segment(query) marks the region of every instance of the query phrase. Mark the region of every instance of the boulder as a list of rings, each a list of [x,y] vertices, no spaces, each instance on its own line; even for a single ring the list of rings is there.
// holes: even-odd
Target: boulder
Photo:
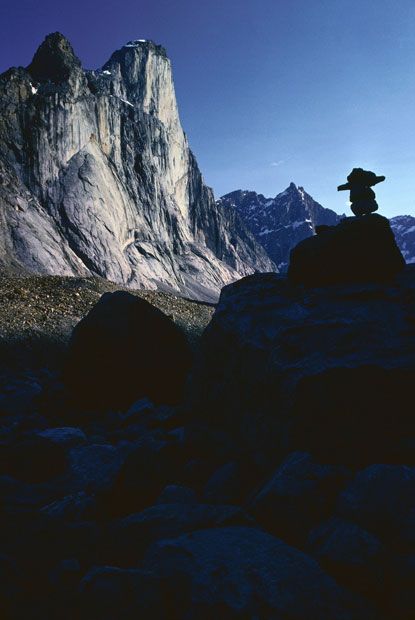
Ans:
[[[410,445],[405,446],[406,438],[415,436],[415,422],[412,412],[407,406],[407,400],[413,389],[415,374],[414,369],[396,368],[382,368],[376,365],[363,365],[352,368],[331,368],[302,379],[297,386],[292,413],[290,440],[293,448],[311,451],[314,457],[324,462],[338,463],[360,468],[380,460],[386,463],[398,463],[415,459]]]
[[[81,581],[79,589],[79,606],[77,612],[74,616],[83,620],[89,620],[96,618],[102,620],[113,620],[117,618],[125,620],[135,620],[139,617],[145,619],[161,620],[168,617],[163,613],[165,609],[160,594],[160,589],[156,578],[147,572],[137,569],[125,569],[109,566],[97,566],[90,569]]]
[[[410,550],[415,551],[415,468],[402,465],[375,464],[359,472],[351,483],[340,495],[338,501],[338,514],[343,518],[357,523],[376,535],[391,547],[407,552]]]
[[[124,291],[105,293],[84,319],[76,326],[71,337],[64,375],[65,383],[75,397],[85,405],[106,408],[126,408],[139,398],[148,397],[156,403],[175,403],[180,400],[191,361],[191,354],[185,335],[165,314],[146,301]]]
[[[87,495],[83,490],[66,496],[60,499],[54,501],[42,507],[41,514],[46,516],[51,519],[70,521],[74,520],[79,521],[83,520],[89,513],[93,512],[95,505],[94,497]]]
[[[325,620],[366,620],[375,617],[369,606],[342,588],[320,568],[315,560],[275,538],[255,528],[239,527],[227,527],[208,530],[201,530],[172,539],[160,541],[149,549],[143,567],[161,577],[176,580],[181,577],[182,590],[174,616],[178,618],[236,618],[287,618]]]
[[[340,466],[324,465],[313,462],[309,454],[297,452],[288,456],[271,478],[258,493],[251,504],[251,509],[257,520],[264,528],[288,542],[297,546],[303,545],[310,529],[329,516],[334,508],[338,493],[347,483],[351,475],[346,468]]]
[[[109,489],[119,474],[127,456],[123,450],[111,445],[101,444],[91,444],[89,445],[75,447],[70,450],[68,456],[69,473],[68,474],[71,488],[75,491],[82,491],[95,492]]]
[[[167,441],[150,437],[142,439],[140,443],[129,453],[108,490],[101,498],[101,511],[109,516],[120,517],[139,511],[146,507],[153,505],[166,485],[178,482],[180,472],[184,464],[186,457],[183,453],[181,443],[177,441]]]
[[[66,427],[61,427],[57,428],[49,428],[39,432],[38,435],[49,440],[58,445],[68,448],[86,443],[87,439],[85,433],[80,428]]]
[[[320,524],[311,531],[308,538],[307,551],[317,559],[321,566],[339,582],[365,596],[378,596],[385,585],[385,568],[384,564],[385,556],[384,546],[376,536],[354,523],[335,517]]]
[[[191,377],[188,405],[192,415],[226,430],[242,450],[256,450],[275,459],[277,465],[289,452],[299,450],[309,452],[320,462],[353,463],[359,467],[375,462],[408,462],[414,453],[408,440],[415,437],[415,421],[406,403],[412,400],[415,375],[415,268],[408,266],[393,284],[365,283],[310,289],[293,285],[287,278],[274,274],[255,274],[225,287],[211,322],[203,334],[199,354]]]
[[[317,235],[303,240],[291,251],[288,277],[293,283],[316,287],[342,283],[365,282],[382,282],[392,279],[405,267],[405,261],[397,245],[388,220],[377,213],[360,217],[343,218],[337,226],[321,226],[316,228]]]
[[[254,524],[254,520],[240,508],[235,506],[200,504],[169,504],[152,505],[139,513],[130,515],[112,523],[104,534],[100,547],[101,556],[103,561],[120,566],[137,566],[142,559],[144,553],[151,544],[159,540],[176,537],[182,534],[202,529],[239,525],[249,526]]]
[[[39,483],[44,482],[61,475],[65,471],[67,462],[64,448],[50,440],[43,437],[35,436],[20,440],[14,443],[1,447],[0,454],[0,473],[16,478],[18,480],[29,483]]]
[[[196,492],[192,489],[186,486],[182,485],[173,484],[171,485],[167,485],[162,491],[160,495],[157,500],[157,504],[194,504],[197,500],[197,496]]]

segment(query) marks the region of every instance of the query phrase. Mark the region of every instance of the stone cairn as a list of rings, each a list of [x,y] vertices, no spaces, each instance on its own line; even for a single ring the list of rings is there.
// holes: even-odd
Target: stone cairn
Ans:
[[[377,176],[374,172],[366,171],[361,168],[354,168],[347,178],[348,183],[338,186],[338,191],[350,190],[350,195],[351,209],[355,216],[360,216],[370,214],[378,209],[378,205],[375,199],[375,194],[371,187],[385,180],[385,176]]]

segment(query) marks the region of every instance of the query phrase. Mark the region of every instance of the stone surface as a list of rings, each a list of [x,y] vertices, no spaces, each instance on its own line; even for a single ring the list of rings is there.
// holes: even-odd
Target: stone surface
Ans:
[[[243,617],[316,619],[339,620],[366,619],[374,617],[370,608],[340,587],[322,571],[315,560],[275,538],[254,528],[238,527],[230,527],[210,530],[201,530],[176,538],[156,543],[148,552],[144,567],[170,579],[182,578],[183,592],[180,599],[181,607],[178,618],[212,617],[235,618]]]
[[[297,452],[288,456],[268,482],[261,489],[252,502],[251,509],[257,520],[264,528],[292,544],[301,545],[306,540],[309,530],[331,514],[334,509],[338,492],[347,484],[350,474],[345,467],[315,464],[308,453]]]
[[[241,443],[282,457],[289,451],[299,450],[312,452],[319,462],[364,465],[375,462],[406,462],[413,457],[413,450],[405,442],[415,435],[413,416],[405,402],[412,401],[415,359],[415,273],[409,265],[393,284],[354,284],[307,290],[293,285],[280,275],[256,274],[224,288],[213,319],[203,335],[201,350],[192,378],[189,407],[201,417],[229,430]]]
[[[356,524],[337,518],[332,518],[314,528],[310,533],[308,538],[307,549],[319,562],[322,567],[332,575],[337,581],[358,592],[365,596],[382,595],[382,588],[384,588],[386,568],[390,560],[386,555],[384,546],[376,536]]]
[[[194,490],[190,488],[183,485],[167,485],[163,490],[157,500],[157,504],[192,504],[196,503],[197,499],[197,495]]]
[[[191,352],[185,336],[169,317],[147,302],[126,292],[121,291],[114,293],[106,293],[83,320],[75,328],[70,342],[64,377],[66,384],[80,402],[86,405],[126,408],[139,398],[147,396],[155,401],[167,403],[180,400],[191,361]]]
[[[109,488],[119,474],[126,457],[122,450],[111,445],[101,444],[91,444],[77,447],[71,449],[68,456],[69,466],[69,476],[73,490],[95,492]]]
[[[65,447],[71,447],[84,444],[87,440],[85,433],[80,428],[66,427],[59,427],[57,428],[49,428],[39,432],[39,436],[49,440],[58,445]]]
[[[375,534],[391,546],[406,551],[415,549],[415,468],[402,465],[375,464],[359,472],[349,486],[340,494],[338,502],[338,513],[344,518],[354,521]]]
[[[343,283],[364,282],[380,282],[390,280],[404,269],[405,262],[395,240],[394,236],[387,219],[379,215],[374,214],[356,218],[345,218],[336,226],[321,226],[316,229],[317,235],[304,240],[297,245],[291,252],[288,276],[292,282],[299,283],[309,286],[320,286]]]
[[[166,609],[156,578],[147,572],[137,569],[122,569],[118,567],[104,566],[97,566],[89,570],[82,580],[79,587],[79,603],[73,616],[85,620],[96,618],[102,620],[111,620],[118,618],[125,620],[135,620],[138,612],[142,618],[153,618],[159,620],[169,617],[165,615]]]
[[[97,275],[134,288],[174,290],[193,298],[215,299],[222,285],[256,270],[273,270],[274,266],[235,212],[216,207],[212,192],[204,183],[179,119],[170,62],[163,49],[149,41],[135,41],[116,51],[100,70],[83,70],[68,41],[57,32],[46,38],[28,68],[13,68],[0,75],[0,205],[0,266],[20,272],[67,275]]]
[[[2,474],[6,474],[21,481],[31,483],[35,483],[47,481],[64,473],[66,466],[66,456],[63,447],[45,438],[37,436],[21,440],[5,446],[1,446],[0,455],[0,470]]]
[[[217,528],[236,525],[243,526],[254,525],[254,520],[239,507],[235,506],[200,504],[169,503],[151,506],[139,513],[133,514],[112,523],[106,531],[100,544],[100,551],[104,562],[121,566],[137,566],[142,559],[145,552],[151,544],[159,540],[176,537],[182,534],[209,528]]]

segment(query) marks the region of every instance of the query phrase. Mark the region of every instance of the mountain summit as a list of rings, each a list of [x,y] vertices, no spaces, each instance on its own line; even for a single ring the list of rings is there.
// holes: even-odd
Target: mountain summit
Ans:
[[[283,271],[287,270],[290,250],[299,242],[315,233],[316,225],[334,225],[338,223],[341,217],[332,210],[324,208],[309,195],[305,192],[304,188],[291,182],[289,186],[274,198],[268,198],[255,192],[238,190],[225,195],[216,203],[226,208],[236,209],[256,238],[263,246],[272,260],[277,264],[279,269]]]
[[[255,271],[269,271],[275,268],[265,251],[255,240],[235,211],[216,205],[211,190],[205,185],[180,123],[170,63],[163,48],[149,41],[131,41],[115,52],[100,70],[88,71],[83,69],[68,40],[58,32],[47,36],[27,68],[11,68],[0,76],[0,268],[41,274],[78,275],[97,275],[126,286],[177,291],[187,296],[214,300],[223,285]]]

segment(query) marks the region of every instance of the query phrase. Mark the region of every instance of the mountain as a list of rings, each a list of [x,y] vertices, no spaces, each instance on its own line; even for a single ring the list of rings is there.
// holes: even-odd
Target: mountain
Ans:
[[[274,198],[267,198],[253,191],[236,190],[223,196],[217,201],[217,205],[224,208],[236,209],[259,243],[263,245],[271,259],[278,265],[279,270],[286,271],[289,261],[290,250],[299,242],[315,233],[316,225],[335,225],[344,217],[329,209],[323,207],[304,191],[304,188],[291,183],[289,187]],[[390,224],[396,238],[397,243],[407,263],[415,263],[415,217],[404,215],[390,218]]]
[[[281,271],[287,271],[290,250],[300,241],[314,234],[316,225],[336,225],[342,217],[330,209],[324,208],[301,188],[292,183],[287,189],[273,198],[267,198],[255,192],[238,190],[227,194],[217,201],[218,206],[226,208],[236,209],[257,240],[263,245],[271,259],[275,262]]]
[[[163,48],[145,40],[131,41],[115,52],[100,70],[84,70],[67,39],[58,32],[47,36],[27,68],[12,68],[0,75],[0,268],[9,271],[78,276],[97,275],[130,287],[171,290],[200,299],[214,299],[223,285],[255,271],[270,271],[276,268],[234,210],[215,204],[212,192],[205,184],[180,123],[170,63]]]
[[[415,217],[407,215],[403,215],[401,216],[396,216],[390,219],[390,224],[395,236],[398,245],[407,263],[415,263]]]

